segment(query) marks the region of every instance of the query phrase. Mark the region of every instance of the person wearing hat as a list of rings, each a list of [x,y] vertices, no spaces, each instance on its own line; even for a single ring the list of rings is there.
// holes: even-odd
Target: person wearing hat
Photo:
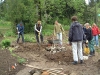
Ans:
[[[41,21],[37,21],[37,22],[34,27],[36,39],[38,43],[43,43],[43,36],[41,32],[42,32],[42,28]]]
[[[22,37],[22,41],[24,44],[24,26],[22,22],[22,20],[17,26],[17,34],[18,32],[17,44],[19,41],[21,35]]]

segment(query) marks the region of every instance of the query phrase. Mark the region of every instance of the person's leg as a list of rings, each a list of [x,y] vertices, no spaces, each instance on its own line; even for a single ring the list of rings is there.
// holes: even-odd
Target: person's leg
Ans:
[[[80,41],[77,43],[78,55],[79,59],[81,60],[80,63],[84,62],[83,61],[83,57],[82,46],[82,41]]]
[[[94,42],[94,46],[96,46],[96,36],[93,36]]]
[[[90,40],[88,45],[90,50],[90,55],[94,54],[93,53],[91,42]]]
[[[59,33],[57,33],[57,39],[59,39],[60,35],[59,37]]]
[[[92,38],[91,42],[91,46],[93,53],[93,55],[95,55],[95,51],[94,44],[94,40]]]
[[[60,45],[62,45],[62,33],[59,33],[60,38],[59,36],[60,41]]]
[[[98,35],[95,36],[96,42],[96,46],[100,47],[99,46],[99,44]]]
[[[22,42],[24,43],[24,34],[21,34],[22,38]]]
[[[18,43],[20,38],[20,34],[18,34],[17,43]]]
[[[39,38],[37,33],[35,33],[36,39],[39,44]]]
[[[77,51],[77,42],[72,42],[72,46],[73,58],[74,62],[78,62],[78,58]]]
[[[40,36],[41,42],[43,42],[43,35],[41,33]]]

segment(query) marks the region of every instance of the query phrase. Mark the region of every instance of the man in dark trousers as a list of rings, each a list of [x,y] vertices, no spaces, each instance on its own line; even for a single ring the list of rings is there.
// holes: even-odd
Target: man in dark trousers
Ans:
[[[73,64],[76,65],[78,62],[79,59],[81,64],[83,63],[83,58],[82,45],[83,38],[84,36],[84,32],[82,26],[77,20],[77,16],[74,16],[71,18],[72,22],[69,32],[69,40],[68,38],[69,41],[72,45],[73,59],[74,60]]]
[[[24,26],[22,22],[22,20],[17,26],[17,30],[18,34],[17,43],[19,42],[20,36],[22,36],[22,41],[24,44]]]
[[[36,39],[38,43],[43,43],[43,37],[42,32],[41,34],[42,28],[41,21],[38,21],[35,25],[35,27],[34,25]]]

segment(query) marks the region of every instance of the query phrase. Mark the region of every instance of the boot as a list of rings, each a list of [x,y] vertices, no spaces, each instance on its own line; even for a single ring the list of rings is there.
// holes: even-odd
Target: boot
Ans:
[[[95,50],[93,50],[93,56],[95,56]]]
[[[83,62],[83,60],[80,60],[80,64],[84,63]]]
[[[74,65],[75,65],[79,62],[75,61],[71,63],[73,64]]]
[[[94,54],[93,53],[91,50],[90,53],[89,57],[90,57]]]

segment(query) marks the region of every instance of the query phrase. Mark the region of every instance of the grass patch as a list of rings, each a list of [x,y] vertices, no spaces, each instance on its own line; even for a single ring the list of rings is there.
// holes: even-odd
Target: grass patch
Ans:
[[[11,28],[11,22],[2,20],[0,20],[0,29],[6,29]]]
[[[27,34],[25,34],[24,37],[25,42],[36,42],[35,35],[31,33]]]
[[[5,39],[1,41],[1,46],[5,48],[9,47],[11,45],[11,41],[9,39]]]

